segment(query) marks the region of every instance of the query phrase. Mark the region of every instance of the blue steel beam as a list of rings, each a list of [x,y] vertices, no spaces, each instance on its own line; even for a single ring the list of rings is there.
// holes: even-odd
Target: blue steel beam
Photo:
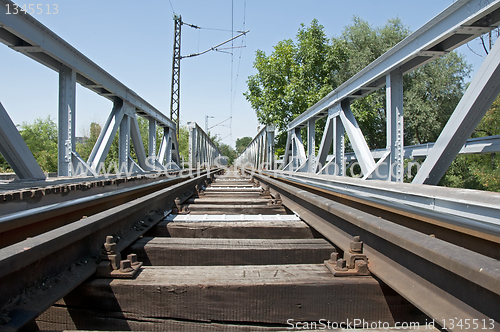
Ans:
[[[37,162],[21,136],[19,132],[1,103],[0,104],[0,152],[4,157],[20,179],[37,179],[41,180],[47,178]]]

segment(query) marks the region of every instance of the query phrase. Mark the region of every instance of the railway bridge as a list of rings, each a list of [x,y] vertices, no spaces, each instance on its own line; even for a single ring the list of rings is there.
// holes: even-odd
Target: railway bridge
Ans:
[[[0,331],[44,330],[237,331],[281,331],[306,329],[436,331],[500,330],[500,194],[435,186],[458,154],[500,152],[500,137],[468,138],[500,92],[500,43],[495,43],[436,142],[422,146],[403,146],[403,75],[500,26],[500,1],[459,0],[289,123],[285,154],[277,161],[274,149],[275,127],[265,125],[231,167],[204,131],[195,123],[189,123],[189,164],[181,164],[175,123],[129,88],[28,14],[8,14],[9,0],[0,0],[0,41],[8,47],[59,73],[58,177],[46,177],[4,108],[0,103],[0,151],[15,172],[15,179],[3,179],[0,184]],[[113,102],[112,109],[88,160],[83,160],[75,150],[76,83]],[[350,108],[351,102],[385,87],[387,98],[387,148],[371,152]],[[119,133],[119,172],[107,174],[102,169],[113,139]],[[138,116],[149,120],[147,152],[138,125]],[[326,119],[320,148],[314,146],[316,121]],[[423,159],[415,175],[405,160]],[[156,150],[157,126],[162,128],[160,149]],[[353,152],[347,154],[344,135],[348,135]],[[362,172],[354,177],[352,171],[355,162]]]

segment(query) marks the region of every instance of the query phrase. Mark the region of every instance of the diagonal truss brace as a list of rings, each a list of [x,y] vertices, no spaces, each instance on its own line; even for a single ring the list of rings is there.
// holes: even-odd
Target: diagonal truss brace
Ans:
[[[437,184],[466,142],[494,101],[500,93],[500,43],[496,43],[493,47],[470,84],[464,95],[454,111],[440,135],[433,148],[415,177],[412,183],[421,184]]]
[[[339,174],[344,174],[345,168],[343,160],[344,148],[344,131],[349,136],[351,145],[356,155],[363,174],[367,174],[366,177],[374,177],[374,171],[377,166],[351,109],[349,100],[345,100],[340,103],[334,104],[329,110],[329,115],[316,163],[311,168],[315,173],[320,166],[322,172],[326,170],[324,165],[326,157],[331,146],[330,139],[332,136],[336,154],[335,163],[339,165],[334,173]],[[287,144],[287,149],[292,149],[284,155],[291,155],[291,162],[282,169],[299,171],[307,166],[306,157],[300,134],[300,128],[296,127],[289,132],[291,144]],[[331,124],[334,120],[335,125]],[[335,135],[332,134],[335,130]]]
[[[13,169],[20,179],[45,179],[46,177],[43,171],[35,159],[19,132],[1,103],[0,104],[0,151],[9,164]]]

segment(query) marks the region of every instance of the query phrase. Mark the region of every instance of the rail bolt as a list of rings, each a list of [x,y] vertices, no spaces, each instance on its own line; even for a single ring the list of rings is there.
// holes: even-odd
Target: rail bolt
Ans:
[[[347,265],[347,263],[345,259],[338,259],[337,262],[335,269],[335,270],[340,271],[346,271],[348,270]]]
[[[329,262],[332,263],[332,264],[337,262],[338,260],[338,253],[336,252],[332,252],[330,256]]]
[[[116,244],[113,236],[108,236],[106,237],[106,241],[104,244],[104,248],[106,252],[112,254],[116,253]]]
[[[120,272],[126,273],[128,272],[132,272],[133,270],[132,265],[130,260],[122,260],[120,263]]]
[[[138,260],[137,259],[137,254],[130,254],[128,255],[127,256],[127,260],[129,260],[130,261],[132,266],[135,266],[139,264]]]
[[[359,236],[355,236],[353,240],[353,241],[350,242],[350,251],[354,253],[363,253],[363,242],[361,241]]]

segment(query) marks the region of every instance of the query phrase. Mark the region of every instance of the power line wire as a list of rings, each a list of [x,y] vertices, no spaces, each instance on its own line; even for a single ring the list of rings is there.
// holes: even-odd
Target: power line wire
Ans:
[[[231,78],[230,85],[231,83],[230,100],[230,128],[229,126],[230,131],[229,135],[230,139],[231,144],[232,142],[232,126],[233,106],[233,98],[232,100],[233,94],[233,72],[234,54],[232,50],[231,51]],[[232,0],[231,3],[231,30],[234,31],[234,0]],[[234,48],[234,38],[231,42],[231,48]],[[231,32],[232,36],[234,36],[234,32]]]
[[[173,14],[176,15],[176,13],[173,7],[171,0],[169,0],[169,1]]]

